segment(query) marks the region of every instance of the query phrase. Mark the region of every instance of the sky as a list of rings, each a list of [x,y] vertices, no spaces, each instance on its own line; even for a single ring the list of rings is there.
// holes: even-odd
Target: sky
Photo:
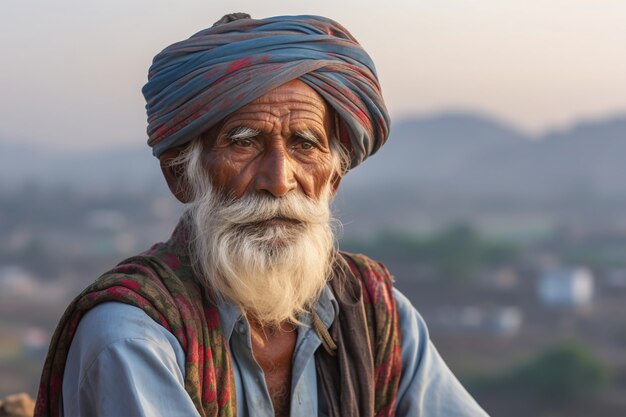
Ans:
[[[412,116],[425,116],[446,111],[468,111],[496,118],[530,134],[566,127],[580,120],[594,120],[626,113],[626,0],[387,0],[383,1],[325,0],[302,2],[235,0],[224,1],[106,0],[1,0],[0,5],[0,49],[2,57],[0,68],[0,142],[18,142],[58,149],[97,149],[124,146],[135,147],[146,142],[146,117],[141,92],[152,57],[165,47],[211,25],[227,12],[244,11],[257,18],[286,14],[318,14],[333,18],[349,29],[373,58],[377,66],[387,105],[394,120]]]

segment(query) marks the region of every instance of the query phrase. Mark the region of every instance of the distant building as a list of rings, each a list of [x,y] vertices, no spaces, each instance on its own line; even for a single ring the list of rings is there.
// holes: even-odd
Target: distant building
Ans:
[[[586,268],[578,267],[580,268],[571,268],[555,269],[546,273],[540,278],[538,286],[538,294],[540,299],[543,304],[549,307],[560,307],[573,308],[584,307],[590,305],[592,301],[594,289],[594,278],[591,272]]]
[[[29,296],[36,292],[38,283],[36,279],[30,273],[20,266],[14,265],[0,265],[0,297],[3,298],[20,297]]]
[[[29,327],[22,333],[22,351],[28,355],[40,357],[45,356],[50,340],[50,335],[44,330],[37,327]]]
[[[609,270],[605,277],[604,284],[608,287],[612,289],[626,289],[626,268],[614,268]]]
[[[484,270],[481,276],[481,284],[486,287],[491,289],[495,289],[503,291],[512,291],[516,289],[519,284],[519,278],[516,270],[511,265],[497,268]]]
[[[121,210],[105,209],[98,209],[88,212],[85,219],[85,223],[88,228],[98,231],[121,231],[125,229],[128,223],[125,215]]]
[[[47,282],[43,282],[24,268],[18,265],[0,265],[0,302],[7,300],[13,301],[17,300],[36,303],[51,304],[55,304],[60,302],[67,303],[70,286],[67,282],[55,279]]]
[[[501,307],[494,310],[489,317],[487,324],[488,328],[495,334],[506,336],[513,336],[519,333],[523,320],[523,313],[519,308],[510,306],[508,307]]]
[[[518,334],[521,328],[523,321],[523,313],[518,307],[512,306],[493,306],[489,307],[468,306],[459,308],[444,307],[440,309],[431,324],[435,327],[452,331],[464,331],[488,333],[504,336],[514,336]]]

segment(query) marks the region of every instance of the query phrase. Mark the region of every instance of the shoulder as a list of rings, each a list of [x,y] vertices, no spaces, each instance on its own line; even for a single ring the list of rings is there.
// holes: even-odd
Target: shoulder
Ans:
[[[340,251],[341,257],[346,261],[348,265],[353,271],[358,270],[361,276],[367,278],[373,278],[379,281],[383,281],[391,284],[393,281],[393,277],[382,263],[378,262],[363,254]]]
[[[357,269],[359,277],[363,280],[369,280],[370,287],[374,286],[378,291],[374,292],[379,295],[384,295],[384,300],[388,303],[389,309],[395,311],[399,331],[401,336],[403,352],[414,352],[415,355],[421,356],[429,341],[429,336],[426,323],[408,298],[399,290],[393,286],[394,278],[383,264],[370,258],[366,255],[341,252],[342,255],[350,265],[352,270]],[[370,290],[364,289],[372,295],[375,293]],[[369,283],[364,282],[366,286]]]
[[[180,414],[180,409],[193,410],[193,405],[188,395],[184,391],[185,363],[184,353],[179,343],[173,335],[153,320],[140,308],[117,302],[106,302],[93,307],[82,317],[70,346],[63,375],[62,390],[64,415],[143,415],[149,410],[148,415],[197,415],[192,412]]]
[[[399,327],[402,340],[401,348],[402,366],[401,378],[399,383],[395,416],[431,415],[435,416],[484,417],[488,416],[460,383],[444,361],[430,339],[428,329],[424,320],[405,295],[394,287],[393,292],[397,308]]]
[[[426,324],[424,320],[408,298],[396,288],[393,288],[393,295],[398,316],[399,328],[402,339],[403,361],[404,365],[408,362],[406,357],[409,353],[421,357],[429,342],[429,332]]]
[[[345,282],[347,283],[346,287],[352,287],[351,293],[355,293],[355,288],[361,287],[364,304],[369,322],[374,321],[385,326],[397,324],[396,310],[393,289],[393,277],[382,263],[376,261],[362,254],[356,254],[344,252],[340,252],[341,259],[345,261],[344,269],[348,273]],[[353,284],[349,284],[351,280]]]
[[[125,303],[112,301],[99,304],[87,311],[80,321],[74,339],[84,340],[88,335],[89,339],[84,341],[90,346],[102,346],[121,339],[130,338],[146,339],[154,342],[164,340],[164,332],[169,333],[166,329],[154,321],[140,308]]]
[[[68,366],[66,373],[72,369],[72,365],[78,365],[75,372],[83,373],[98,360],[99,355],[108,350],[118,350],[124,356],[126,349],[129,357],[145,351],[159,352],[174,359],[179,365],[184,362],[184,355],[180,344],[173,335],[162,326],[150,318],[144,311],[137,307],[119,302],[105,302],[92,308],[81,318],[68,352]],[[132,355],[129,348],[132,344],[133,355]]]
[[[393,305],[392,294],[393,277],[382,263],[376,261],[362,254],[357,254],[345,252],[340,252],[341,259],[345,262],[344,268],[360,281],[363,289],[363,293],[366,298],[366,304],[372,301],[380,301],[382,298],[389,308]]]

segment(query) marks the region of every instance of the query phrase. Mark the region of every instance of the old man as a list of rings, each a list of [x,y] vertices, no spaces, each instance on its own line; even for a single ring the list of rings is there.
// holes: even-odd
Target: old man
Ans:
[[[149,141],[171,191],[188,209],[169,240],[119,264],[80,294],[68,308],[52,340],[37,400],[36,415],[255,416],[482,416],[486,415],[457,381],[430,342],[424,322],[406,298],[392,287],[392,279],[384,266],[364,256],[337,251],[329,205],[345,173],[377,151],[388,137],[389,120],[372,60],[348,31],[336,22],[318,16],[286,16],[255,20],[244,14],[232,14],[186,40],[171,45],[155,57],[143,92],[147,102]]]

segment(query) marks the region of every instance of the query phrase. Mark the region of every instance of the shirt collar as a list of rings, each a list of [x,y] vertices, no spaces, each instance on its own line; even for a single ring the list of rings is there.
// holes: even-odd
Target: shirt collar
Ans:
[[[217,301],[217,306],[224,337],[228,342],[230,339],[237,321],[238,322],[243,318],[243,314],[241,308],[228,300],[223,299]]]
[[[339,306],[334,294],[331,289],[329,284],[326,284],[322,291],[320,296],[314,307],[316,312],[327,329],[331,326],[334,321],[338,316],[339,312]]]

